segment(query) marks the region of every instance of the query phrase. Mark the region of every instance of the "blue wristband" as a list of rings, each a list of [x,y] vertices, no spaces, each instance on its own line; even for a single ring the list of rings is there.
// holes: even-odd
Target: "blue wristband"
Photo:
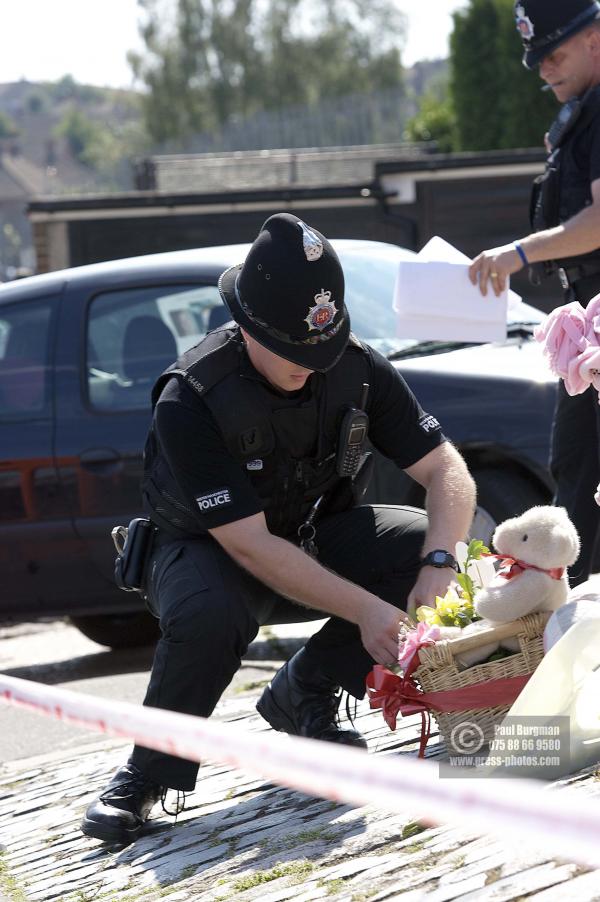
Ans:
[[[514,247],[524,265],[527,266],[530,264],[523,249],[519,242],[514,242]]]

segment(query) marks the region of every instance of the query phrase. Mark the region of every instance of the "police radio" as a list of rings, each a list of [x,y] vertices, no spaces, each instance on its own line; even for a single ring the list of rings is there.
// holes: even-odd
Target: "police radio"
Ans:
[[[359,470],[365,453],[365,446],[368,435],[369,419],[364,409],[366,404],[369,388],[369,384],[363,383],[362,394],[359,408],[351,407],[346,410],[342,419],[340,427],[336,460],[336,471],[339,476],[348,477],[355,477]]]
[[[588,99],[591,94],[596,91],[596,87],[592,86],[579,99],[576,95],[563,104],[556,118],[550,127],[547,136],[547,142],[552,152],[556,149],[577,122]]]
[[[561,108],[556,118],[551,125],[547,134],[547,141],[551,151],[554,151],[560,144],[569,131],[571,130],[579,118],[585,97],[581,100],[575,97],[565,103]]]

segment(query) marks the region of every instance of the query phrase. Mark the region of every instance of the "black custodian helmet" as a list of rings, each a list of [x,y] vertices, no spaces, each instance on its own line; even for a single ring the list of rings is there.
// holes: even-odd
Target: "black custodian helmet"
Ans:
[[[515,7],[516,26],[522,38],[524,50],[523,63],[528,69],[533,69],[549,54],[562,43],[583,29],[600,16],[600,3],[595,0],[517,0]]]
[[[350,318],[344,303],[344,275],[338,256],[329,241],[321,234],[294,215],[287,213],[278,213],[266,219],[243,264],[227,269],[219,278],[219,290],[234,320],[262,345],[275,354],[308,369],[323,372],[335,365],[345,350],[350,335]]]

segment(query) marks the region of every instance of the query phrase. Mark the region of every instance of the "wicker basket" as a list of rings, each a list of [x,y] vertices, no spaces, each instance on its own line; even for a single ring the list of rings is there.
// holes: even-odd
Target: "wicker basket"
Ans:
[[[543,630],[551,613],[544,612],[529,615],[513,622],[493,626],[474,635],[439,641],[433,645],[421,648],[419,652],[420,665],[413,673],[414,678],[425,692],[454,689],[493,680],[530,674],[536,669],[543,656]],[[509,710],[509,704],[498,707],[493,707],[449,713],[431,713],[438,725],[440,733],[449,750],[453,751],[450,739],[453,730],[466,722],[476,724],[482,732],[485,743],[489,742],[494,736],[494,725],[499,723]],[[520,650],[500,660],[474,665],[464,670],[459,670],[454,656],[482,645],[510,637],[518,637]]]

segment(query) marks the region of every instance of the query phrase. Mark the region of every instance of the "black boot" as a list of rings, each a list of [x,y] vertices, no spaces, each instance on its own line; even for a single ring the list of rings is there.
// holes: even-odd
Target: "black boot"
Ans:
[[[367,747],[364,737],[355,730],[341,730],[338,723],[338,711],[340,700],[339,688],[332,679],[323,672],[317,662],[301,649],[279,670],[256,704],[257,710],[273,729],[294,735],[340,743],[363,748]]]
[[[138,836],[154,805],[161,797],[164,788],[149,779],[133,764],[127,764],[119,769],[104,791],[88,807],[82,821],[81,827],[83,834],[114,844],[125,845],[134,841]]]

